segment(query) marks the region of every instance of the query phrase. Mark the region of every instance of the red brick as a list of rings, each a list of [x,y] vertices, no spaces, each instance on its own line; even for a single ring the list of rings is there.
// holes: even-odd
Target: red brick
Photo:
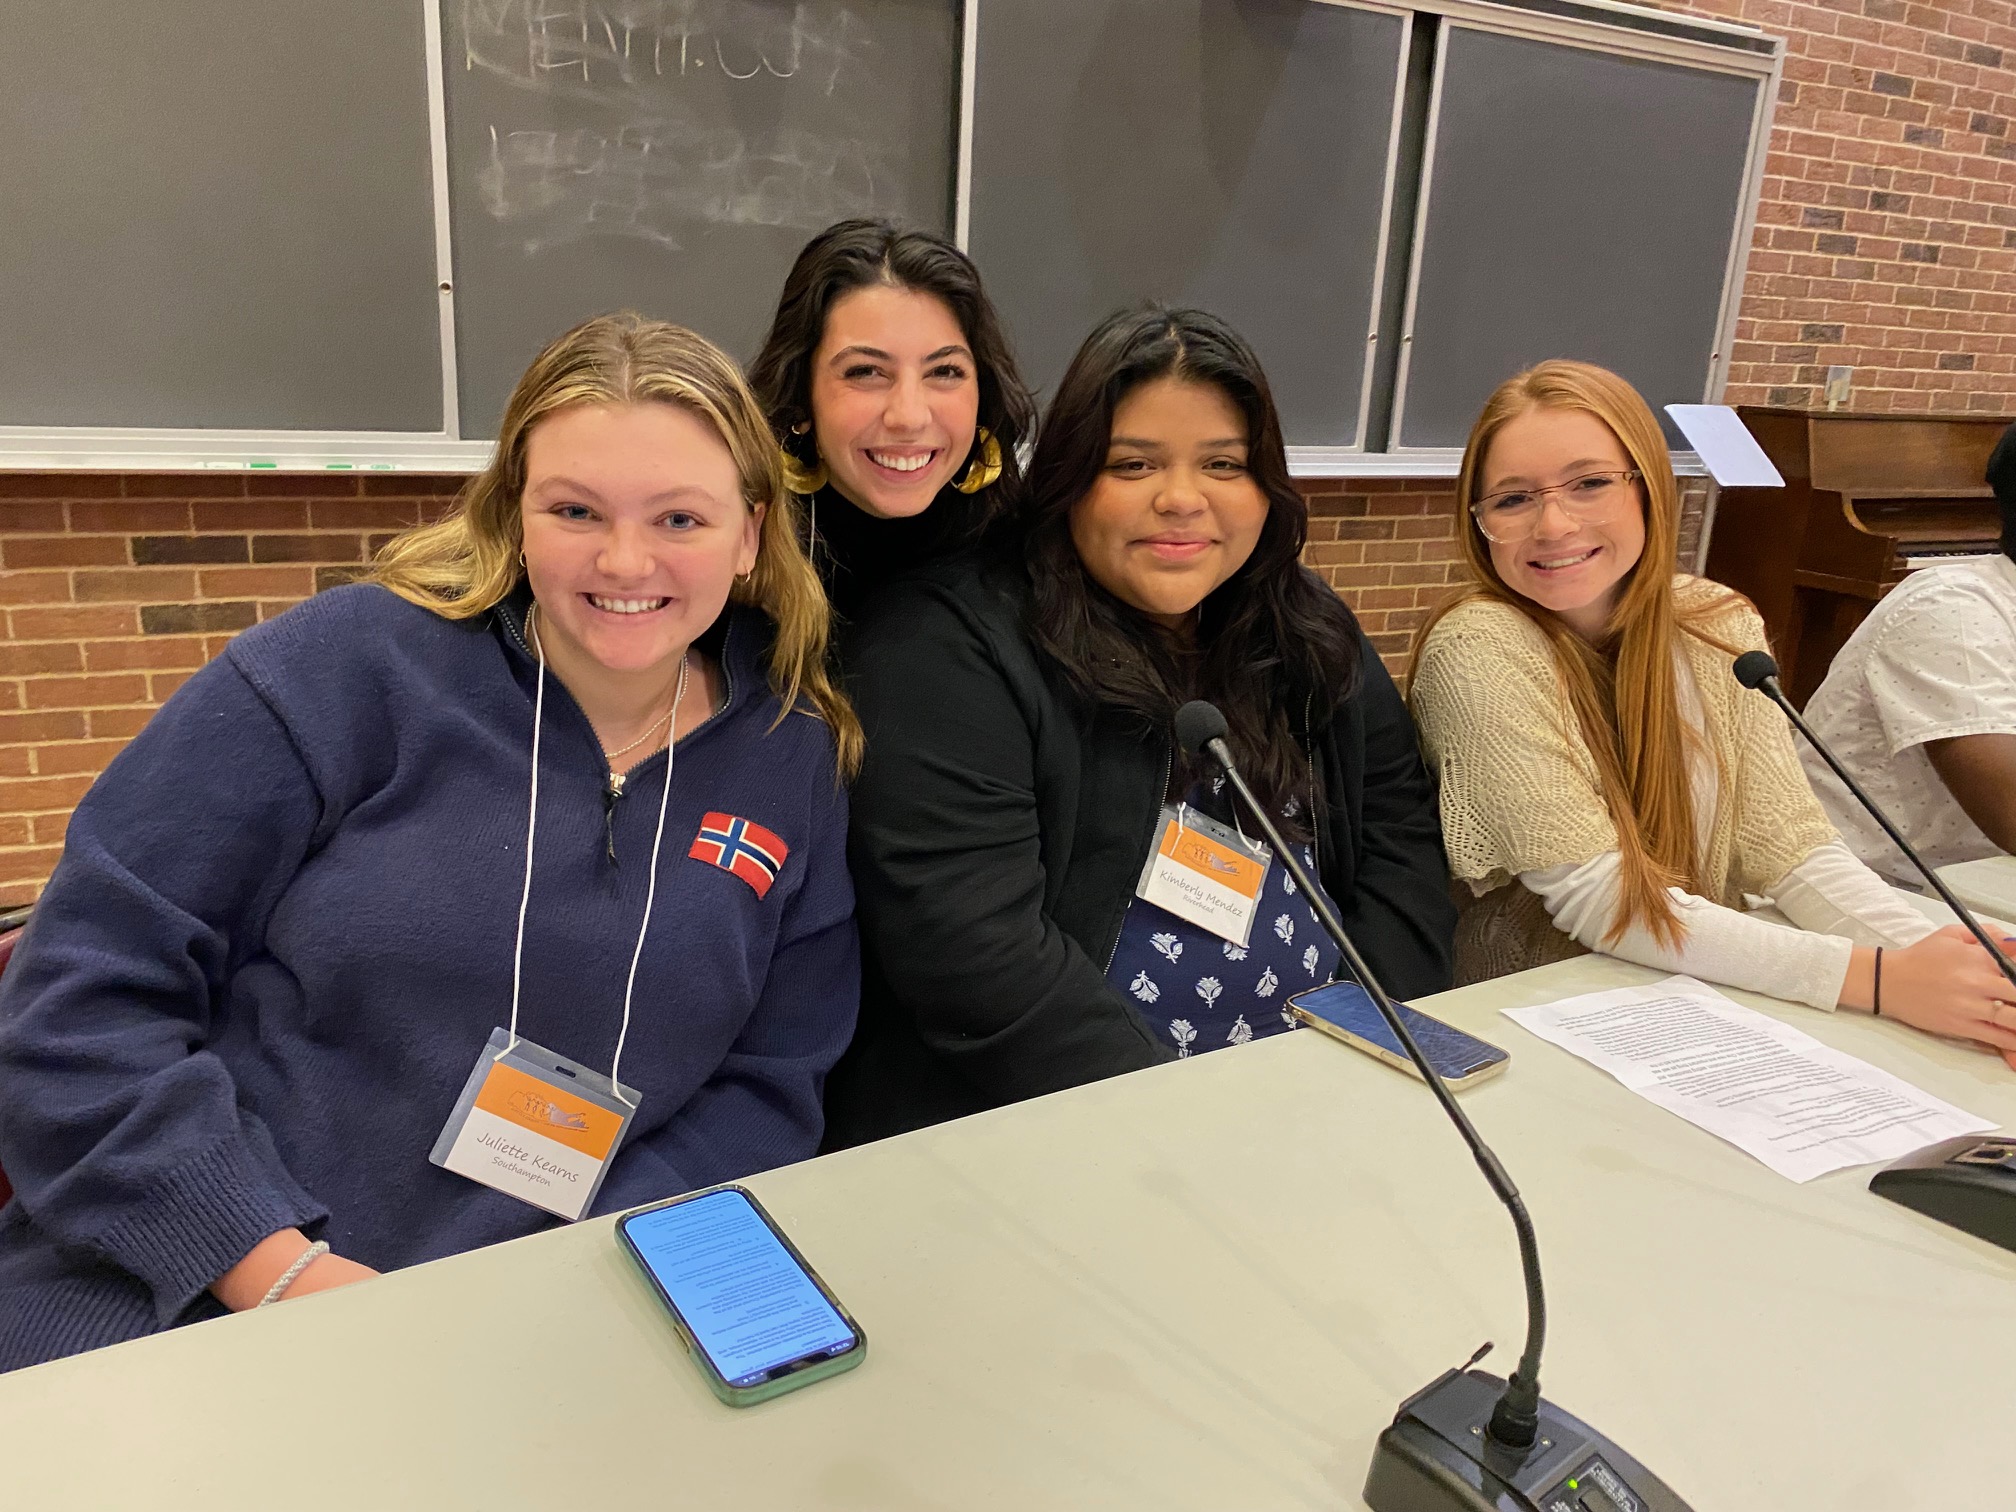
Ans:
[[[82,649],[74,643],[28,643],[0,642],[0,676],[26,676],[83,671]]]
[[[0,713],[0,744],[35,744],[48,741],[84,738],[88,732],[85,716],[81,713],[67,712]]]
[[[0,816],[0,850],[24,847],[32,842],[31,820],[16,816]],[[27,752],[16,753],[0,752],[0,757],[10,754],[18,754],[25,759]],[[7,775],[17,775],[8,771]]]
[[[61,856],[61,847],[0,850],[0,895],[10,907],[32,901]]]
[[[89,788],[92,778],[87,775],[69,775],[55,778],[0,779],[0,812],[19,814],[71,809]]]
[[[160,672],[151,674],[148,678],[148,699],[157,704],[164,702],[194,674],[186,672]]]
[[[71,535],[39,537],[29,536],[0,539],[0,566],[10,570],[38,567],[57,567],[123,565],[129,561],[127,539],[116,536]]]
[[[24,684],[24,698],[29,709],[89,709],[140,702],[147,697],[147,678],[138,674],[110,674],[72,677],[30,678]]]
[[[279,597],[307,597],[313,590],[313,572],[308,567],[238,567],[205,569],[198,573],[197,596],[209,599],[237,599]],[[184,597],[188,595],[164,595],[164,597]]]
[[[399,530],[418,524],[421,519],[420,502],[416,501],[367,500],[353,501],[311,501],[308,507],[311,526],[317,530]]]
[[[253,537],[251,544],[251,560],[255,563],[355,563],[363,560],[363,537],[355,534],[264,534]]]
[[[60,571],[38,571],[34,572],[0,572],[0,605],[53,603],[68,602],[71,597],[71,582],[69,573]]]
[[[196,597],[196,572],[183,568],[132,568],[120,570],[80,570],[75,575],[75,600],[81,603],[98,602],[143,603],[184,601]]]
[[[70,817],[69,813],[48,813],[31,816],[27,821],[31,836],[31,843],[38,845],[60,845],[65,838]]]
[[[92,739],[113,738],[128,738],[139,733],[155,711],[150,707],[135,708],[128,707],[115,709],[93,709],[86,712],[87,732]]]
[[[208,661],[204,638],[197,636],[155,636],[145,638],[87,642],[80,647],[84,669],[94,673],[134,670],[193,670]]]
[[[60,502],[32,503],[5,500],[5,486],[10,480],[9,475],[0,474],[0,533],[27,532],[60,532],[66,528],[64,508]]]
[[[191,528],[191,509],[187,502],[78,502],[70,505],[70,528],[77,533],[187,533]]]
[[[363,493],[368,497],[454,496],[469,480],[464,474],[362,474]]]
[[[0,499],[52,499],[117,498],[121,494],[122,475],[116,474],[61,472],[0,473]]]
[[[125,606],[90,606],[16,608],[9,614],[10,634],[16,640],[39,640],[131,635],[138,633],[140,628],[136,609]]]
[[[99,773],[126,744],[125,740],[104,740],[100,741],[70,742],[44,745],[38,749],[38,775],[49,776]]]
[[[247,495],[252,498],[355,498],[360,490],[359,475],[324,471],[311,474],[263,472],[247,474],[244,481]]]
[[[305,530],[309,524],[307,503],[281,500],[254,499],[227,503],[196,502],[193,508],[194,528],[199,531],[224,531],[241,532],[271,530]]]
[[[132,474],[127,476],[125,493],[128,498],[158,498],[191,500],[199,498],[244,497],[245,491],[244,474],[220,471],[198,473]]]

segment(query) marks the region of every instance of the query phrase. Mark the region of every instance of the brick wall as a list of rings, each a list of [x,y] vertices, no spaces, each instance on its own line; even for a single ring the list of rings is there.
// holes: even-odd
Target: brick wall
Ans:
[[[445,506],[460,479],[428,477],[326,479],[321,476],[0,474],[0,907],[32,900],[57,859],[70,811],[94,778],[164,700],[236,633],[324,587],[351,579],[387,534]],[[1446,481],[1308,480],[1313,519],[1307,560],[1347,597],[1396,676],[1402,673],[1416,627],[1457,577],[1454,493]]]
[[[2016,412],[2016,38],[2016,0],[1651,0],[1666,9],[1744,22],[1789,39],[1733,357],[1727,398],[1733,403],[1813,404],[1829,364],[1853,366],[1855,409]]]
[[[357,571],[377,541],[441,504],[454,479],[43,474],[0,475],[0,815],[0,906],[32,900],[58,856],[70,811],[96,776],[161,703],[236,632]]]

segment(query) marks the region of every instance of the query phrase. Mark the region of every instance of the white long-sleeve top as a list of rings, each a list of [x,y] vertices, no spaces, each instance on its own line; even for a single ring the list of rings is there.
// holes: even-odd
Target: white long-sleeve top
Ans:
[[[1593,760],[1568,709],[1545,637],[1511,606],[1473,601],[1443,618],[1425,644],[1412,693],[1425,747],[1442,783],[1443,822],[1453,870],[1482,895],[1513,879],[1539,898],[1554,926],[1583,946],[1651,966],[1830,1009],[1836,1006],[1855,944],[1905,947],[1936,928],[1842,846],[1804,778],[1784,718],[1759,695],[1740,689],[1729,672],[1729,654],[1688,635],[1676,647],[1678,710],[1695,735],[1688,754],[1698,845],[1710,897],[1677,890],[1671,895],[1685,932],[1678,948],[1663,947],[1642,927],[1605,941],[1620,900],[1620,857]],[[1688,604],[1716,603],[1712,633],[1737,649],[1764,644],[1756,613],[1713,585],[1681,577],[1675,596]],[[1761,895],[1777,905],[1794,931],[1745,914],[1746,899]]]
[[[1562,865],[1521,874],[1518,881],[1539,895],[1555,925],[1582,945],[1640,964],[1830,1010],[1837,1005],[1855,944],[1902,949],[1938,928],[1896,893],[1837,840],[1815,849],[1765,894],[1795,927],[1793,931],[1678,889],[1669,892],[1685,933],[1679,948],[1665,945],[1638,923],[1616,940],[1604,940],[1621,898],[1619,853],[1613,850],[1578,865]]]

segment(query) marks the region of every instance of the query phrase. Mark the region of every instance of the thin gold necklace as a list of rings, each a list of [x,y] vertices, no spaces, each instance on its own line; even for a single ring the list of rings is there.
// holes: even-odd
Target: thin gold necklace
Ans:
[[[604,749],[605,760],[613,762],[653,737],[663,725],[675,717],[686,686],[690,649],[682,655],[676,679],[673,699],[665,713],[655,719],[642,735],[628,744],[614,751]],[[528,609],[526,618],[534,649],[543,664],[543,648],[534,619],[537,607],[536,603]],[[623,775],[612,771],[610,779],[612,790],[620,792],[623,784]]]

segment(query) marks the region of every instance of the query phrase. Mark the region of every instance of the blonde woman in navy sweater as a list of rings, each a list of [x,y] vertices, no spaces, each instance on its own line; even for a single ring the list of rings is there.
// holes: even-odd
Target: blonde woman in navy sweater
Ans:
[[[691,332],[629,316],[588,321],[539,356],[511,399],[493,461],[443,522],[407,533],[381,553],[373,583],[332,590],[238,638],[168,703],[77,809],[62,859],[0,991],[0,1158],[17,1191],[0,1215],[0,1368],[15,1368],[533,1232],[587,1194],[524,1200],[555,1162],[481,1180],[430,1160],[464,1136],[463,1090],[505,1066],[568,1059],[630,1111],[590,1210],[612,1211],[811,1155],[821,1137],[820,1084],[853,1031],[859,984],[843,780],[860,758],[860,727],[824,672],[827,603],[801,548],[766,421],[730,360]]]

